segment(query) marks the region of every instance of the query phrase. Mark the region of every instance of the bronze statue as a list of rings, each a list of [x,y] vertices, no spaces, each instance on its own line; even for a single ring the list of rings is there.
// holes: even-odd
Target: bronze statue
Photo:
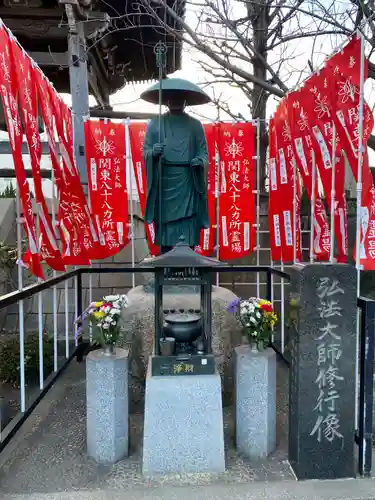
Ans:
[[[189,246],[193,248],[200,243],[200,229],[209,227],[209,221],[207,203],[207,173],[208,159],[207,144],[203,127],[199,121],[186,113],[184,109],[186,105],[202,104],[210,101],[209,97],[196,86],[184,80],[170,79],[161,81],[163,104],[167,105],[169,111],[156,119],[151,120],[148,126],[144,144],[144,153],[147,181],[147,192],[145,216],[145,223],[155,223],[155,243],[161,246],[162,253],[167,252],[178,243],[180,237],[184,236]],[[159,97],[159,83],[143,94],[141,98],[155,103]],[[161,206],[158,205],[161,196]]]

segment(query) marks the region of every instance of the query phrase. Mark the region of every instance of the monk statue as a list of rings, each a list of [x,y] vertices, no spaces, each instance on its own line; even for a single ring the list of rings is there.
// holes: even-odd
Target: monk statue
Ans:
[[[192,99],[191,95],[182,92],[164,91],[164,101],[169,110],[159,118],[151,120],[147,129],[144,145],[144,158],[146,167],[147,189],[145,221],[148,225],[154,222],[155,232],[155,243],[161,247],[161,253],[165,253],[173,248],[182,236],[192,249],[199,244],[201,228],[209,228],[209,222],[207,202],[207,189],[208,155],[206,138],[202,124],[184,111],[187,99]],[[169,84],[177,79],[166,80]],[[161,200],[158,199],[161,188]],[[161,187],[159,176],[161,170]],[[181,86],[180,79],[177,84]]]

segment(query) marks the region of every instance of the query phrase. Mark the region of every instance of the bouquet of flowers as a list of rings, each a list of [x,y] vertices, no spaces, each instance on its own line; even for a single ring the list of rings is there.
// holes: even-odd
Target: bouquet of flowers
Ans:
[[[263,348],[264,344],[265,344],[267,348],[270,340],[271,333],[277,320],[277,316],[273,309],[272,303],[266,300],[253,297],[246,300],[237,299],[229,305],[228,310],[237,313],[240,320],[246,331],[250,344],[255,344],[257,348]]]
[[[128,306],[128,299],[126,295],[110,295],[103,297],[102,301],[96,302],[92,302],[77,321],[82,329],[82,324],[84,320],[89,319],[95,324],[96,336],[95,340],[104,348],[107,346],[114,346],[118,338],[120,329],[119,326],[122,307],[123,308]]]

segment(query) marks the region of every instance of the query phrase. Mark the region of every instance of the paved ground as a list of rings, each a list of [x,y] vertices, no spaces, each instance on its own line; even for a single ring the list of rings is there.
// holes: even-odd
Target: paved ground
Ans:
[[[210,485],[238,484],[257,481],[271,482],[275,481],[294,480],[287,461],[287,397],[287,370],[282,364],[278,368],[278,448],[274,454],[266,460],[254,462],[238,455],[233,447],[233,421],[231,408],[225,409],[225,429],[227,472],[220,474],[207,474],[161,477],[146,480],[141,474],[141,443],[143,416],[139,414],[132,415],[130,435],[131,443],[130,457],[111,467],[99,467],[86,456],[85,437],[85,364],[77,365],[74,361],[67,371],[39,406],[35,413],[25,425],[15,441],[12,441],[0,456],[0,491],[4,494],[37,494],[32,499],[52,499],[55,492],[99,490],[122,490],[121,495],[130,495],[129,491],[135,488],[151,489],[156,487]],[[121,496],[121,498],[134,498],[131,496]],[[96,498],[94,495],[81,498]]]
[[[5,495],[1,500],[345,500],[373,500],[375,496],[375,481],[369,480],[347,480],[345,481],[312,481],[300,482],[290,481],[262,483],[255,481],[244,484],[229,485],[227,484],[184,487],[176,487],[164,486],[156,488],[127,490],[120,492],[116,490],[75,492],[41,495]]]

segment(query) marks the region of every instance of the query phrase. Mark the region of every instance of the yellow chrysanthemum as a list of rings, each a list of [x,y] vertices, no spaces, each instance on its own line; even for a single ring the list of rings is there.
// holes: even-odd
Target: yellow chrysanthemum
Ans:
[[[269,301],[264,299],[259,299],[258,301],[260,305],[271,305],[273,304]]]
[[[101,319],[105,316],[105,312],[101,311],[97,311],[93,313],[93,315],[96,320],[100,320]]]
[[[100,307],[105,303],[102,301],[99,302],[96,302],[95,305],[95,307],[99,308]]]

